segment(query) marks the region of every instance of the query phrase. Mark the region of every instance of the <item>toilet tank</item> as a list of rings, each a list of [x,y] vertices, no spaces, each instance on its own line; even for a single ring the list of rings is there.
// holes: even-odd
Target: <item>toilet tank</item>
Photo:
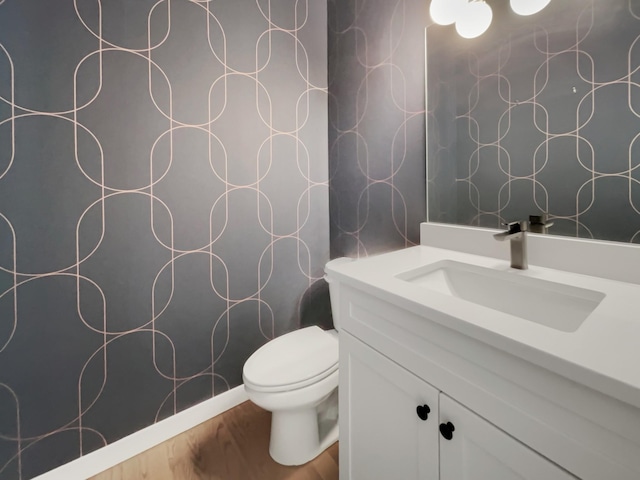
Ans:
[[[329,286],[330,300],[334,326],[335,329],[339,331],[340,329],[339,294],[340,288],[340,284],[338,280],[330,277],[330,274],[326,273],[324,277]],[[332,266],[353,261],[353,258],[343,257],[338,258],[328,262],[325,267],[325,273],[326,271],[326,266],[332,265]]]

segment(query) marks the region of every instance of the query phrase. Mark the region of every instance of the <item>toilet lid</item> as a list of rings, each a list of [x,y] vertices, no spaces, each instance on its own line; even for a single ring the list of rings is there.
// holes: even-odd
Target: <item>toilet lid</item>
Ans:
[[[324,331],[316,326],[298,330],[279,337],[267,343],[250,356],[244,366],[243,373],[244,381],[254,388],[272,390],[278,388],[294,387],[299,388],[319,380],[336,371],[338,367],[338,340],[336,336]]]

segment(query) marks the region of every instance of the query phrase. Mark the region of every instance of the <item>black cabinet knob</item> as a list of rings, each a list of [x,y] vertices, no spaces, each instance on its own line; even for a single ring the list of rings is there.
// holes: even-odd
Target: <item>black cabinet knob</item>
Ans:
[[[451,440],[453,436],[453,432],[456,431],[454,425],[450,422],[440,424],[439,429],[442,436],[447,440]]]
[[[421,420],[425,421],[428,419],[428,415],[431,411],[429,406],[425,404],[417,406],[416,411],[418,416]]]

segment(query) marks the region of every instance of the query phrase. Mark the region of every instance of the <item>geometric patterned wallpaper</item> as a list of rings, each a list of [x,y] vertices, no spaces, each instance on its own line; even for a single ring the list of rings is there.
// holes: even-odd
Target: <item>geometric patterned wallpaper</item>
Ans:
[[[429,212],[430,220],[434,221],[500,228],[501,222],[527,219],[530,214],[547,213],[554,224],[548,233],[581,237],[640,243],[640,2],[633,0],[554,0],[542,12],[530,17],[520,17],[511,13],[505,1],[492,3],[495,16],[489,31],[472,41],[460,39],[453,28],[434,25],[428,28]]]
[[[329,258],[327,99],[327,15],[325,2],[308,0],[0,0],[0,479],[29,479],[242,383],[242,366],[248,356],[270,339],[328,315],[322,268]]]
[[[419,243],[419,225],[426,219],[425,124],[425,72],[424,30],[427,23],[427,0],[328,0],[329,41],[329,146],[331,243],[331,257],[345,256],[360,257],[387,250],[407,247]]]

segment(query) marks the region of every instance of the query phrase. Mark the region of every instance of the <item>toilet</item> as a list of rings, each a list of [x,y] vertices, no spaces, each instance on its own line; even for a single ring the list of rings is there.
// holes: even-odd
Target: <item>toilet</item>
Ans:
[[[338,440],[338,335],[337,282],[325,276],[329,286],[335,330],[323,330],[316,326],[306,327],[281,336],[269,342],[253,353],[245,363],[243,370],[244,387],[249,399],[258,406],[272,413],[269,452],[274,461],[283,465],[301,465],[310,461]],[[340,263],[352,260],[347,258],[339,258],[330,262]]]

